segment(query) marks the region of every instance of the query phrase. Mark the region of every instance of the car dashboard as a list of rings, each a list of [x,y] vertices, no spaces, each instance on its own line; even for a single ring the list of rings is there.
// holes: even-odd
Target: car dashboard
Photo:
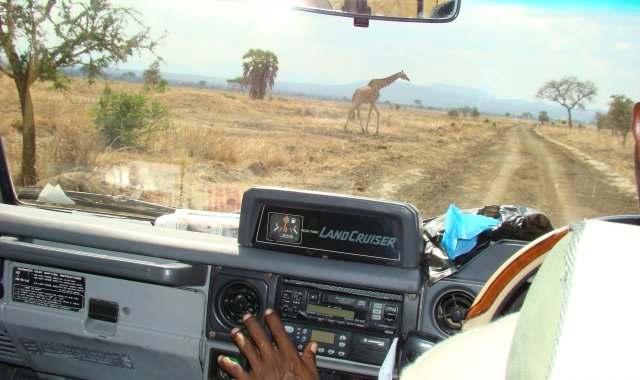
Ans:
[[[437,341],[456,333],[475,296],[497,268],[526,243],[507,240],[488,246],[454,274],[434,283],[429,282],[423,254],[422,219],[411,205],[329,194],[266,188],[249,189],[243,200],[238,239],[142,225],[123,219],[40,209],[26,206],[0,204],[0,257],[3,266],[0,306],[0,364],[23,367],[38,373],[77,379],[225,379],[229,376],[217,366],[216,358],[221,354],[235,358],[242,366],[248,366],[229,337],[245,313],[256,314],[260,321],[266,309],[275,309],[283,318],[286,330],[299,350],[311,339],[319,343],[317,362],[322,378],[377,378],[382,364],[391,351],[395,356],[394,377],[410,362]]]

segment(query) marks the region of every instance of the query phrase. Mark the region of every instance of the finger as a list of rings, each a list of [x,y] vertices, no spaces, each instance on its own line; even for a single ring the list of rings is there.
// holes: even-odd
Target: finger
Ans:
[[[265,312],[265,321],[268,326],[272,336],[277,346],[279,351],[286,355],[293,355],[298,356],[298,352],[286,331],[285,332],[284,326],[281,319],[278,314],[271,309],[267,309]]]
[[[301,359],[309,369],[316,373],[317,373],[316,358],[318,348],[318,344],[314,341],[310,341],[305,347],[301,355]]]
[[[247,330],[254,342],[261,356],[269,356],[273,354],[275,350],[263,327],[260,324],[255,316],[247,314],[243,318],[242,322],[245,326]]]
[[[241,366],[233,361],[227,357],[223,355],[219,355],[217,361],[219,366],[225,371],[229,374],[230,378],[234,378],[240,380],[248,379],[249,377],[247,372],[243,370]]]
[[[231,332],[231,337],[235,344],[239,349],[242,354],[249,362],[252,367],[260,360],[259,355],[255,347],[247,337],[241,332],[239,328],[234,328]]]

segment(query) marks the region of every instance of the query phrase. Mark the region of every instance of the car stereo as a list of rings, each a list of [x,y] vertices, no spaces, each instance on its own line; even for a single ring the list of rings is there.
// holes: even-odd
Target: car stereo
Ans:
[[[315,340],[318,344],[318,354],[343,359],[379,365],[383,362],[393,339],[400,332],[403,296],[399,294],[350,288],[289,278],[284,278],[278,287],[276,302],[276,307],[284,321],[285,329],[298,349],[302,350],[308,341]]]
[[[422,259],[423,241],[421,230],[421,218],[418,211],[410,204],[334,194],[274,188],[254,187],[245,192],[242,203],[238,242],[242,245],[312,256],[412,268],[418,268]]]

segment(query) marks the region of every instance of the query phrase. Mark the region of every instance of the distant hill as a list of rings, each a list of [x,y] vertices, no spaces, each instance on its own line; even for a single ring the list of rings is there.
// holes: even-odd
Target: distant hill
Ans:
[[[475,88],[438,83],[425,86],[420,86],[402,81],[398,81],[393,84],[381,90],[380,103],[387,101],[398,104],[415,105],[415,100],[419,100],[424,107],[431,107],[441,109],[457,108],[466,106],[477,107],[483,113],[504,115],[506,113],[516,116],[528,112],[536,117],[540,111],[547,111],[551,119],[567,119],[566,110],[561,106],[549,105],[542,102],[532,102],[519,99],[501,99]],[[315,96],[340,100],[346,99],[350,101],[354,90],[368,83],[363,81],[344,85],[326,85],[305,83],[277,82],[273,92],[294,95]],[[591,122],[597,110],[588,109],[584,111],[574,110],[571,114],[576,121]]]
[[[546,111],[552,119],[558,119],[563,120],[567,118],[566,110],[558,105],[550,105],[539,101],[533,102],[520,99],[502,99],[476,88],[439,83],[422,86],[400,80],[382,89],[379,103],[389,102],[399,104],[414,106],[415,100],[419,100],[424,107],[446,110],[465,106],[476,107],[483,113],[501,115],[509,114],[515,116],[528,112],[536,117],[540,111]],[[273,93],[278,94],[302,97],[337,100],[350,102],[354,91],[368,82],[364,81],[338,85],[276,81]],[[204,80],[207,86],[219,88],[227,88],[227,78],[215,77],[200,75],[162,72],[162,76],[172,84],[196,85],[199,81]],[[584,111],[575,109],[572,113],[574,120],[584,122],[592,122],[597,109],[588,109]],[[109,76],[118,78],[129,69],[110,70]],[[132,70],[136,75],[138,80],[142,80],[142,70]]]

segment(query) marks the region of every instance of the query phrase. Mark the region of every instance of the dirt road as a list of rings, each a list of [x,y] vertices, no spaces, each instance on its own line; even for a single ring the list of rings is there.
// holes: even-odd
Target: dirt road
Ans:
[[[547,214],[555,226],[563,225],[580,219],[615,214],[638,213],[637,201],[633,192],[612,186],[610,177],[581,160],[566,149],[540,137],[531,126],[512,126],[497,131],[492,136],[465,144],[462,151],[452,155],[446,163],[435,166],[433,157],[417,152],[409,158],[396,163],[396,169],[405,173],[401,180],[380,177],[369,182],[379,184],[379,196],[406,200],[417,206],[426,217],[443,213],[451,202],[462,208],[480,207],[487,204],[515,204],[528,206],[542,211]],[[378,168],[378,172],[384,172],[383,168]]]

